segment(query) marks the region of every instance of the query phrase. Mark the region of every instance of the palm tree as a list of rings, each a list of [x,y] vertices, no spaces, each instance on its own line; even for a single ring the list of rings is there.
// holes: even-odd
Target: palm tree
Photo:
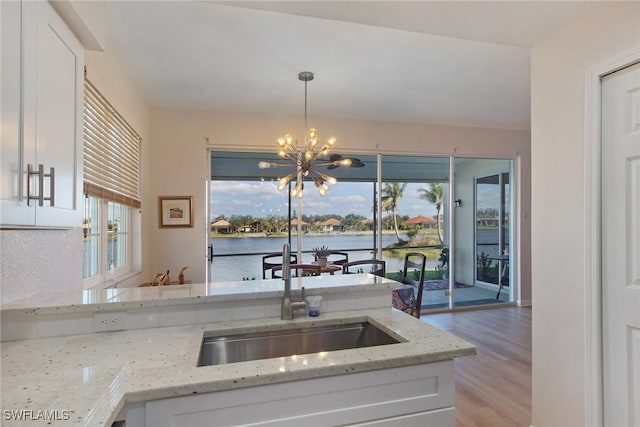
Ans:
[[[439,241],[442,246],[443,240],[440,227],[441,220],[440,216],[443,200],[443,196],[444,188],[442,183],[429,183],[429,189],[424,188],[420,188],[416,191],[419,193],[419,198],[427,201],[433,204],[435,204],[437,213],[436,219],[436,223]]]
[[[400,237],[399,232],[397,218],[397,208],[399,200],[403,197],[403,192],[407,185],[406,183],[384,183],[384,186],[382,190],[382,211],[391,211],[393,219],[394,227],[398,243],[402,244],[407,243]]]

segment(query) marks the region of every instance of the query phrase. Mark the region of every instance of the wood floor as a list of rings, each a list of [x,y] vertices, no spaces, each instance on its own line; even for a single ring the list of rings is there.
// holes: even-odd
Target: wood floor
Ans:
[[[421,320],[447,331],[476,345],[478,354],[474,356],[455,359],[456,407],[456,427],[527,427],[531,425],[531,307],[509,307],[505,308],[422,315]]]

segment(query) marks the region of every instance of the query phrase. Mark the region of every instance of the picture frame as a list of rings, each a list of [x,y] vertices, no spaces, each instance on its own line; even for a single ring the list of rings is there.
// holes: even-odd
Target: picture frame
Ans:
[[[159,196],[159,228],[168,228],[193,227],[193,196]]]

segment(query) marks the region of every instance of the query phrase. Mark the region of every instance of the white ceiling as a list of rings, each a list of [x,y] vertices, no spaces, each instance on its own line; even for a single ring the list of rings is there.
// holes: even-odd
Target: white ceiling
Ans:
[[[109,1],[108,8],[109,47],[114,50],[137,83],[150,106],[294,114],[302,114],[304,105],[304,84],[296,78],[299,71],[313,71],[316,77],[309,85],[309,115],[423,123],[445,123],[458,125],[529,129],[529,48],[596,3],[591,2],[519,1],[444,1],[248,1],[219,2],[163,1]]]

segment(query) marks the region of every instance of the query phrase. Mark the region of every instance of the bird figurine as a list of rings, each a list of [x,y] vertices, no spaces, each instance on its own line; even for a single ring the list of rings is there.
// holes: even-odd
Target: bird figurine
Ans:
[[[185,283],[184,272],[188,267],[189,266],[184,266],[180,271],[178,277],[179,284],[183,284]]]
[[[161,283],[164,287],[165,286],[170,284],[170,273],[168,269],[166,273],[163,277],[162,276]]]
[[[152,281],[151,286],[158,286],[161,282],[161,278],[163,277],[163,273],[156,273]]]

